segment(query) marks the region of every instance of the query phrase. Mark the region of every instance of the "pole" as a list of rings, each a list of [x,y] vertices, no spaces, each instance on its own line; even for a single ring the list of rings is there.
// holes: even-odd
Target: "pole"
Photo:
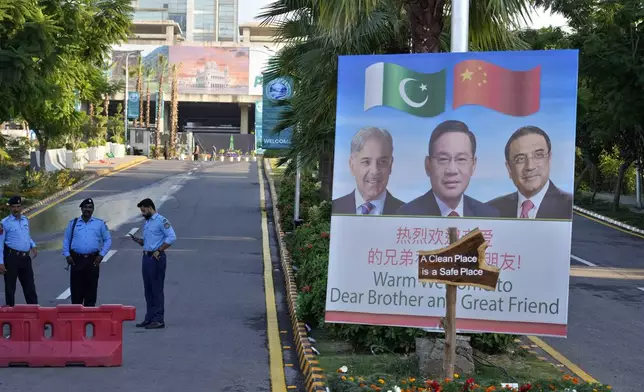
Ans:
[[[642,208],[641,197],[641,162],[638,158],[638,161],[636,165],[636,206],[639,210],[640,209]]]
[[[129,86],[128,88],[129,76],[129,72],[128,67],[129,55],[132,53],[127,53],[125,61],[125,76],[124,109],[124,143],[127,139],[128,117],[128,94]]]
[[[294,212],[294,224],[296,228],[299,224],[300,218],[300,191],[301,177],[300,160],[299,153],[297,157],[296,168],[296,175],[295,194],[295,198],[294,203],[295,201]]]
[[[444,378],[452,378],[454,373],[454,367],[456,355],[456,314],[457,286],[453,285],[446,285],[446,315],[443,321],[443,328],[445,332],[445,350],[443,368]],[[451,52],[467,52],[469,48],[469,0],[452,0],[451,29]],[[452,227],[448,229],[449,239],[450,244],[458,240],[457,229]]]
[[[448,284],[446,286],[446,315],[443,321],[443,328],[445,332],[445,348],[443,366],[443,378],[452,378],[454,374],[454,370],[456,354],[456,312],[457,290],[457,286]],[[451,245],[458,240],[457,229],[452,227],[448,229],[449,241]]]

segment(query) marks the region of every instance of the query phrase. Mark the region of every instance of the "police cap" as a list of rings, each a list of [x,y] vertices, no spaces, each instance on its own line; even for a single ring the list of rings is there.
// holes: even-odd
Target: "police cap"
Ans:
[[[7,205],[20,205],[22,204],[22,200],[20,196],[12,196],[8,201]]]
[[[88,199],[83,200],[80,205],[81,208],[86,206],[90,206],[93,207],[94,205],[94,203],[92,199],[90,198],[86,198]]]

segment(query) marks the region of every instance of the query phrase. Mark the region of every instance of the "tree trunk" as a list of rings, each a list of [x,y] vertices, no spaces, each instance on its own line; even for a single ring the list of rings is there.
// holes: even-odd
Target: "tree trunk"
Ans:
[[[89,119],[90,125],[93,125],[94,115],[95,110],[94,109],[94,105],[91,101],[89,104]]]
[[[104,111],[103,113],[105,117],[109,117],[109,102],[110,102],[108,93],[106,94],[104,98]]]
[[[614,197],[611,210],[615,213],[617,211],[620,203],[620,199],[622,190],[622,186],[625,172],[631,164],[632,164],[633,160],[628,160],[621,164],[619,168],[617,182],[616,187],[614,193]]]
[[[173,67],[172,81],[171,100],[170,137],[169,146],[169,150],[168,157],[173,158],[175,154],[175,146],[177,129],[178,121],[178,83],[177,76],[178,68],[175,64]]]
[[[333,170],[333,155],[332,151],[327,153],[322,153],[319,158],[318,177],[321,183],[320,194],[322,200],[331,200],[332,192]]]
[[[592,171],[593,183],[593,192],[590,203],[593,204],[597,193],[598,191],[598,183],[597,166],[593,165]]]
[[[410,22],[412,49],[413,53],[435,53],[440,51],[440,39],[444,26],[444,10],[445,0],[405,0],[404,7]]]
[[[581,173],[578,177],[575,184],[574,189],[574,194],[576,195],[581,184],[584,176],[590,170],[591,166],[592,165],[588,163],[585,167]]]
[[[149,79],[147,83],[146,94],[146,110],[145,127],[148,128],[150,127],[150,88]]]
[[[43,136],[39,130],[34,130],[34,132],[39,143],[39,171],[44,172],[42,173],[46,172],[45,160],[46,156],[48,141],[43,138]]]

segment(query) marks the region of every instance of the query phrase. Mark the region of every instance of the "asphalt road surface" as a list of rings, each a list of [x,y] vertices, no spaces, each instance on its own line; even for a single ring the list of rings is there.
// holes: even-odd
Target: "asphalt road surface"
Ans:
[[[115,253],[101,265],[98,304],[120,304],[137,306],[136,322],[124,322],[123,366],[112,368],[18,368],[0,369],[0,391],[64,391],[68,392],[107,391],[224,391],[245,392],[270,391],[262,253],[262,238],[257,163],[228,163],[180,161],[150,161],[102,180],[76,195],[31,219],[32,235],[41,250],[34,262],[36,284],[41,307],[69,303],[69,278],[64,259],[60,254],[62,233],[69,219],[80,214],[79,202],[91,196],[95,203],[95,216],[106,220],[111,231]],[[141,274],[141,248],[125,235],[144,226],[136,203],[146,197],[152,198],[157,205],[157,211],[169,220],[177,233],[178,241],[169,249],[165,288],[165,330],[144,330],[135,328],[135,323],[143,320],[145,305]],[[17,303],[24,303],[21,287],[17,286]]]
[[[569,326],[567,339],[550,338],[545,340],[566,357],[600,382],[611,385],[616,392],[633,392],[642,390],[641,383],[644,379],[644,239],[614,229],[575,214],[573,226],[569,313],[568,321]]]

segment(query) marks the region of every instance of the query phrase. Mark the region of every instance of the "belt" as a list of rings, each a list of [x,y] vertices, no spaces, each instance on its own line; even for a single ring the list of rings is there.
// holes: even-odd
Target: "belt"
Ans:
[[[151,256],[157,251],[143,251],[143,254],[150,257]],[[164,254],[166,252],[162,251],[159,251],[160,255]]]
[[[72,256],[73,257],[88,258],[97,256],[99,252],[96,251],[92,253],[88,254],[82,254],[72,251],[70,252]]]
[[[25,252],[16,250],[9,247],[5,245],[4,247],[4,251],[11,255],[12,254],[14,254],[20,257],[24,257],[29,256],[29,251]]]

